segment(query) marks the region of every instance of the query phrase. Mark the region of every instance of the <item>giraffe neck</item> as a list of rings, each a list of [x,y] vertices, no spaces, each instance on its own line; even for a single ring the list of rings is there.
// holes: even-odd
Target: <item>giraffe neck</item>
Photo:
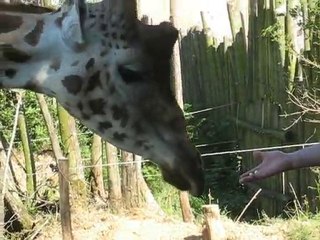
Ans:
[[[101,46],[95,45],[82,46],[80,43],[73,39],[69,42],[68,38],[75,38],[76,33],[68,29],[63,29],[62,22],[66,17],[65,9],[62,8],[55,12],[49,12],[49,9],[37,7],[27,7],[23,5],[14,6],[6,5],[1,5],[0,16],[0,88],[19,88],[28,89],[51,96],[55,96],[61,90],[62,80],[65,76],[72,76],[77,71],[80,75],[85,73],[79,73],[80,66],[84,66],[90,58],[90,53],[93,57],[101,55]],[[108,5],[104,2],[88,6],[88,11],[89,17],[83,25],[87,28],[89,37],[97,37],[90,35],[90,31],[93,32],[96,30],[94,24],[98,17],[100,22],[104,20],[101,15],[95,16],[99,9],[101,9],[101,5]],[[72,15],[71,11],[67,14]]]
[[[5,88],[32,88],[32,84],[40,83],[38,85],[46,79],[50,73],[46,68],[52,65],[55,58],[55,53],[52,46],[60,46],[58,38],[52,38],[53,34],[58,34],[58,30],[54,23],[54,16],[47,13],[43,14],[36,14],[13,12],[5,12],[0,14],[0,60],[2,64],[0,66],[0,85]],[[52,94],[44,89],[38,89],[39,92],[43,92],[52,95]],[[48,58],[48,54],[53,57]],[[9,23],[7,27],[3,26]],[[46,50],[46,54],[42,53]]]

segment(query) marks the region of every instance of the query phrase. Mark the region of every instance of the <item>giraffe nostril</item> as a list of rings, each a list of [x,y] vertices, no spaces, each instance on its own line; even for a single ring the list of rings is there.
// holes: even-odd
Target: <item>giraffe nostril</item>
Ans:
[[[202,166],[202,161],[200,155],[201,154],[197,154],[198,157],[194,158],[190,158],[180,159],[175,161],[175,165],[173,169],[169,169],[162,166],[161,169],[164,180],[174,186],[180,190],[185,191],[189,191],[194,196],[199,196],[203,194],[205,185],[204,172]]]
[[[170,184],[182,191],[186,191],[190,190],[191,187],[189,182],[179,173],[179,171],[170,170],[166,170],[162,169],[162,171],[163,179]]]

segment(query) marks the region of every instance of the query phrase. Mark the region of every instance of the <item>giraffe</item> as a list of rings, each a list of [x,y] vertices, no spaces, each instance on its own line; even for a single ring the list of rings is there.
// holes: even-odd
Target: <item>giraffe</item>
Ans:
[[[181,190],[187,191],[196,196],[201,195],[204,189],[204,177],[202,161],[200,155],[188,138],[182,110],[180,109],[170,88],[170,58],[179,32],[169,23],[164,21],[158,25],[146,25],[137,19],[135,0],[104,0],[98,3],[88,4],[81,0],[68,0],[56,11],[40,7],[21,5],[10,5],[0,4],[0,88],[17,88],[26,89],[53,97],[72,115],[104,139],[122,149],[139,155],[154,162],[160,167],[164,180]]]

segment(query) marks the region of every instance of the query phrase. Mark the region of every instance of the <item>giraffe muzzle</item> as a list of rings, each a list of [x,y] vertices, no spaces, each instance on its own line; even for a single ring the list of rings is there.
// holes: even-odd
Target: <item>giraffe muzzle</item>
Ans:
[[[193,158],[186,158],[176,161],[175,167],[169,169],[165,167],[161,167],[162,172],[164,180],[177,188],[182,191],[188,191],[194,196],[199,196],[203,194],[204,190],[205,181],[204,176],[204,170],[202,167],[202,160],[199,154],[197,152],[197,156]]]

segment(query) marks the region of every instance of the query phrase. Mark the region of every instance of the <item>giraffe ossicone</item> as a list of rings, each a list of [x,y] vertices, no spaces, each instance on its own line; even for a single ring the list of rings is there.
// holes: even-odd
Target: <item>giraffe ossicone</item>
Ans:
[[[120,148],[140,155],[157,163],[162,171],[164,179],[181,190],[188,190],[194,195],[200,195],[204,188],[204,177],[201,157],[188,138],[183,113],[179,107],[170,88],[170,59],[178,34],[176,29],[166,22],[153,26],[144,24],[136,19],[135,0],[105,0],[99,3],[89,4],[76,0],[68,0],[59,10],[51,11],[45,8],[19,5],[11,6],[0,4],[0,88],[22,88],[52,96],[74,116],[103,138]]]

